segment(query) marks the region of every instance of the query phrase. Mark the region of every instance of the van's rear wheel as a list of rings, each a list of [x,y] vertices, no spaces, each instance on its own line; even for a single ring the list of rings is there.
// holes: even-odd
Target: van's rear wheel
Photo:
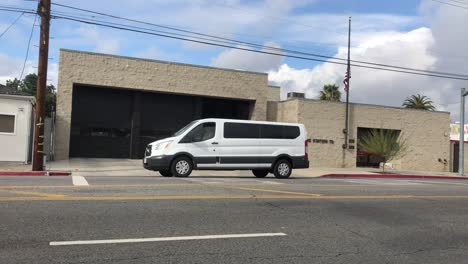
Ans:
[[[193,164],[189,157],[182,156],[177,158],[172,162],[171,167],[171,173],[176,177],[188,177],[191,173],[193,169]]]
[[[259,178],[263,178],[267,176],[269,172],[267,171],[269,170],[260,170],[256,169],[258,170],[252,170],[252,172],[255,176],[255,177]]]
[[[173,175],[170,170],[160,170],[159,172],[161,176],[166,177],[172,177]]]
[[[276,178],[289,178],[292,172],[292,166],[290,162],[288,160],[284,159],[279,159],[275,164],[273,170],[273,172]]]

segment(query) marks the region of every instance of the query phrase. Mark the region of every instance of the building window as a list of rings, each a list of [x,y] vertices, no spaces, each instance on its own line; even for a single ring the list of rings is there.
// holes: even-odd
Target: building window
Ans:
[[[15,115],[12,115],[0,114],[0,133],[7,133],[11,134],[15,133]]]

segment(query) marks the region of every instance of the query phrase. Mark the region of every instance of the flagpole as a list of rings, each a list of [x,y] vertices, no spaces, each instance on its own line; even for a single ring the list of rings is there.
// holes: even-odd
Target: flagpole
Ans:
[[[345,125],[345,141],[344,148],[348,150],[349,144],[348,140],[349,138],[349,102],[350,84],[350,80],[351,74],[350,69],[351,71],[350,62],[350,49],[351,29],[351,17],[349,17],[349,21],[348,40],[348,48],[347,69],[347,74],[346,79],[347,83],[346,96],[346,104]]]

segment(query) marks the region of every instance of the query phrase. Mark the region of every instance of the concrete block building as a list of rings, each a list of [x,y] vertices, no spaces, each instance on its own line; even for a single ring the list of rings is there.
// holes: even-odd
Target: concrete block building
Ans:
[[[15,93],[7,93],[4,89],[0,89],[0,161],[17,162],[27,163],[31,153],[31,146],[33,130],[33,111],[36,98]]]
[[[358,146],[360,137],[369,129],[373,128],[394,130],[399,131],[406,142],[409,148],[405,156],[399,160],[390,162],[398,169],[429,171],[448,171],[450,167],[450,137],[449,133],[450,117],[449,112],[437,112],[361,104],[350,103],[349,142],[350,149],[343,149],[345,137],[343,130],[345,126],[345,103],[296,98],[294,97],[282,102],[270,103],[269,120],[304,123],[307,128],[311,142],[309,149],[310,160],[318,166],[333,167],[352,167],[369,165],[374,166],[373,162],[365,159],[373,159],[371,155],[359,151]]]
[[[309,149],[311,165],[319,167],[350,167],[375,165],[369,154],[359,152],[357,147],[360,134],[371,128],[390,129],[400,131],[410,145],[410,153],[394,164],[401,169],[416,170],[449,171],[450,167],[449,113],[421,111],[371,105],[350,104],[350,144],[354,149],[343,149],[345,108],[344,104],[305,99],[293,96],[284,102],[279,100],[279,87],[268,85],[268,75],[264,73],[232,70],[185,64],[68,50],[60,50],[60,57],[56,121],[55,159],[66,159],[73,157],[118,158],[141,159],[145,146],[150,142],[168,136],[194,119],[213,117],[294,122],[304,123],[307,127],[311,141]]]

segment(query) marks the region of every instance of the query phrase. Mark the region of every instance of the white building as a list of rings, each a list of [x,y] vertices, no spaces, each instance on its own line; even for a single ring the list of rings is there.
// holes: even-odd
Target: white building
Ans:
[[[31,96],[4,94],[0,94],[0,161],[19,162],[27,163],[30,152],[30,143],[32,139],[32,130],[33,106],[35,102],[35,98]]]

